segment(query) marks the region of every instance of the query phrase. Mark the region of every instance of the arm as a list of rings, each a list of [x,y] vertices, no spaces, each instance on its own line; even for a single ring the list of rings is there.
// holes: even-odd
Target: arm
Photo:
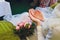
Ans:
[[[33,22],[34,21],[36,23],[37,27],[37,36],[38,40],[44,40],[43,34],[42,31],[42,27],[40,26],[41,22],[40,20],[32,16],[31,13],[34,13],[35,10],[31,9],[29,11],[29,15]]]
[[[42,27],[41,26],[37,26],[37,36],[38,40],[44,40],[44,37],[42,31]]]

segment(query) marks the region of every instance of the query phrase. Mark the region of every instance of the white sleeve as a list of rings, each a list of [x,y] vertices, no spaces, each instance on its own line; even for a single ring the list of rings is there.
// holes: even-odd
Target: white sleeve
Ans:
[[[37,36],[38,40],[44,40],[44,37],[42,31],[42,27],[41,26],[37,26]]]

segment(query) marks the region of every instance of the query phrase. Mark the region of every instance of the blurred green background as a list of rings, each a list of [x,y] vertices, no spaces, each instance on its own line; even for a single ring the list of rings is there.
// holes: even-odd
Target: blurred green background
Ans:
[[[28,10],[30,7],[31,9],[30,4],[32,0],[5,0],[9,2],[10,2],[11,7],[12,11],[12,14],[17,14],[28,11]]]

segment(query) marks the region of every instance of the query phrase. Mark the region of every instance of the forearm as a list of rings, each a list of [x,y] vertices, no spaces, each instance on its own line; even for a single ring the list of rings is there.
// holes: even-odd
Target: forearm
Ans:
[[[44,40],[44,39],[41,26],[37,26],[37,36],[38,40]]]

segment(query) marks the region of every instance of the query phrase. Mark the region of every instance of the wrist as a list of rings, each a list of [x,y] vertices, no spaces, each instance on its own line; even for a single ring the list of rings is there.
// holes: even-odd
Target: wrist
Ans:
[[[40,26],[41,24],[41,22],[37,22],[37,26]]]
[[[42,32],[42,27],[38,25],[37,27],[37,31]]]

